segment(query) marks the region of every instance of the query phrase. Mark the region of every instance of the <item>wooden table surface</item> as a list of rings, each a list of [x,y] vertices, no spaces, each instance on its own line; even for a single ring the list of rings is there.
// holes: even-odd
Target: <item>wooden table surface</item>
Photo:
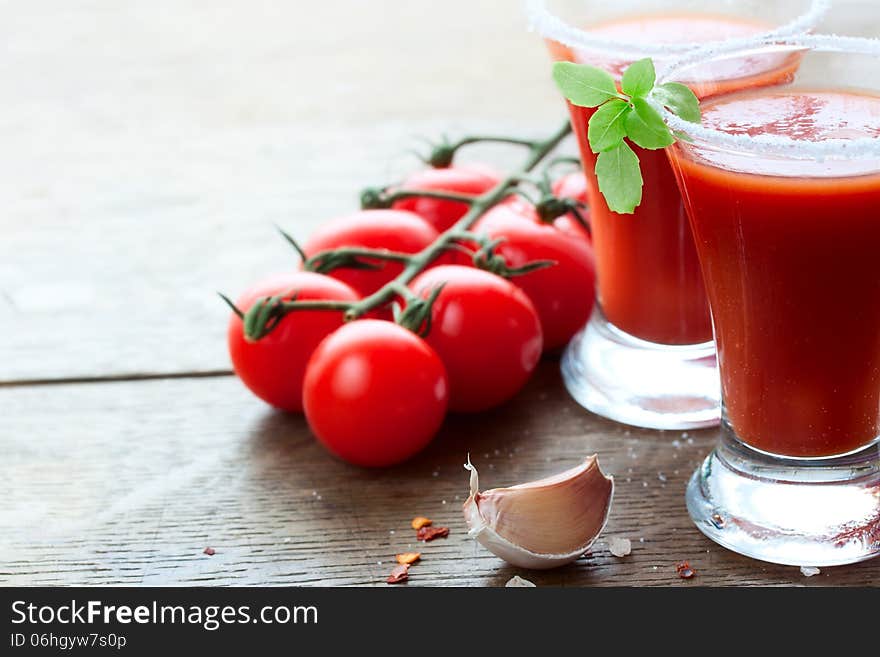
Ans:
[[[481,130],[543,136],[563,117],[540,42],[527,32],[516,3],[397,1],[297,3],[160,0],[147,4],[92,0],[0,4],[1,75],[5,97],[0,106],[0,229],[0,496],[0,584],[224,584],[383,585],[395,553],[416,547],[409,519],[422,514],[451,527],[450,538],[422,546],[423,561],[411,570],[410,585],[501,585],[515,573],[547,585],[880,585],[880,561],[824,570],[808,580],[795,568],[765,564],[737,556],[709,542],[691,525],[682,501],[686,479],[717,438],[714,430],[686,434],[635,430],[592,416],[567,398],[555,362],[547,360],[517,399],[490,414],[451,418],[430,448],[410,463],[385,471],[363,471],[331,459],[311,438],[302,418],[274,412],[252,397],[230,373],[224,338],[226,314],[214,290],[236,293],[263,274],[294,266],[288,247],[272,232],[275,222],[304,237],[318,222],[353,209],[359,188],[390,180],[415,164],[405,153],[418,136]],[[609,526],[585,559],[554,572],[530,573],[509,567],[467,538],[460,507],[468,488],[462,461],[470,452],[486,487],[514,484],[567,468],[594,451],[618,484]],[[826,30],[876,34],[877,10],[865,1],[842,3]],[[620,560],[607,552],[608,537],[630,537],[633,554]],[[688,559],[699,575],[688,583],[677,578],[674,565]],[[503,166],[511,153],[500,148],[482,155]]]

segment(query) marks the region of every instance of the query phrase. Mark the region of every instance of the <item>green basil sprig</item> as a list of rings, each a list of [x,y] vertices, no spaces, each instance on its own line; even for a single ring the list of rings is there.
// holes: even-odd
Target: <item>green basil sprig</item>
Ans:
[[[686,121],[698,123],[701,119],[698,99],[686,85],[670,81],[655,87],[656,75],[653,60],[646,58],[633,63],[623,73],[619,90],[612,76],[604,70],[592,66],[559,61],[553,67],[553,78],[565,97],[574,105],[596,109],[588,123],[588,139],[591,150],[598,155],[595,170],[599,188],[611,210],[623,214],[631,214],[641,202],[643,182],[638,157],[627,141],[647,150],[661,149],[675,143],[676,137],[647,99],[655,101]]]

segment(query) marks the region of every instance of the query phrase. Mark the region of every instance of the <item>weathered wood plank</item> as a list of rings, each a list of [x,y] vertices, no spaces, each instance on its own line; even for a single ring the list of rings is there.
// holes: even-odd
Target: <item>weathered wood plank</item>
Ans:
[[[546,362],[522,396],[501,410],[477,416],[452,418],[434,444],[411,463],[386,471],[364,471],[334,460],[311,438],[301,418],[275,413],[251,398],[234,378],[39,386],[0,389],[0,404],[6,410],[0,444],[4,504],[0,510],[0,584],[268,584],[381,585],[396,551],[423,550],[424,560],[412,569],[411,585],[500,585],[516,573],[546,585],[804,584],[880,585],[880,561],[826,570],[808,580],[795,568],[772,566],[740,557],[710,543],[691,525],[682,501],[686,479],[714,439],[715,431],[693,433],[637,431],[592,417],[570,401],[562,389],[555,362]],[[507,566],[467,538],[459,507],[467,494],[467,476],[461,465],[469,452],[486,487],[518,483],[564,469],[591,452],[599,452],[604,469],[616,475],[617,491],[608,528],[587,558],[558,571],[531,574]],[[415,541],[409,522],[414,515],[426,515],[452,528],[451,537],[423,546]],[[633,555],[619,560],[608,553],[605,539],[616,534],[633,540]],[[696,581],[685,583],[675,577],[674,563],[686,559],[699,571]],[[217,550],[212,558],[201,553],[207,545]]]
[[[264,274],[293,266],[292,251],[274,233],[275,222],[304,237],[319,222],[355,209],[358,192],[366,185],[387,183],[418,163],[404,152],[421,144],[414,137],[469,129],[525,134],[551,132],[565,114],[548,78],[547,58],[537,37],[527,34],[520,12],[456,0],[443,4],[393,1],[296,3],[256,2],[217,3],[161,0],[141,8],[108,1],[58,3],[40,1],[0,8],[0,39],[6,46],[1,66],[6,102],[0,104],[0,206],[0,335],[0,381],[227,369],[223,339],[226,311],[213,293],[220,289],[235,294]],[[494,150],[489,157],[500,163],[511,156],[509,150]]]

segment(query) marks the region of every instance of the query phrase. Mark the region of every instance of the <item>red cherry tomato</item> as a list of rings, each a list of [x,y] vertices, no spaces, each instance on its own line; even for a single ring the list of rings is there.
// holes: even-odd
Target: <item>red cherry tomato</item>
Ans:
[[[444,168],[433,168],[415,172],[404,181],[402,187],[408,190],[441,191],[477,196],[489,191],[501,181],[501,176],[489,166],[480,164],[463,164]],[[393,208],[412,211],[418,214],[435,227],[440,232],[447,230],[467,212],[469,206],[465,203],[427,198],[409,198],[395,202]]]
[[[308,257],[324,251],[347,247],[357,247],[371,249],[382,249],[409,254],[417,253],[432,243],[438,236],[437,231],[418,215],[400,210],[366,210],[331,221],[318,228],[305,244],[303,249]],[[394,262],[376,262],[383,267],[377,270],[366,270],[350,268],[340,268],[328,273],[332,277],[345,282],[363,296],[369,295],[400,274],[404,265]]]
[[[358,320],[345,325],[326,338],[314,353],[308,365],[304,386],[304,402],[306,419],[320,442],[332,453],[353,464],[368,467],[381,467],[393,465],[412,457],[429,443],[440,427],[446,413],[448,398],[448,382],[444,367],[437,353],[415,334],[394,323],[377,320]]]
[[[228,324],[227,337],[228,348],[235,372],[246,386],[258,397],[278,408],[293,412],[302,412],[302,386],[307,363],[313,351],[324,338],[343,324],[342,312],[317,311],[296,311],[285,316],[274,330],[255,343],[245,340],[241,318],[233,313]],[[299,300],[328,300],[357,301],[360,297],[351,287],[330,277],[310,272],[291,272],[275,275],[260,282],[241,295],[236,304],[241,311],[247,311],[259,297],[284,295],[295,291]]]
[[[593,309],[595,298],[595,263],[592,248],[585,238],[561,229],[555,224],[542,224],[533,206],[522,201],[514,203],[503,203],[489,210],[472,229],[475,233],[485,233],[494,238],[504,238],[503,242],[495,249],[495,253],[503,257],[511,268],[520,267],[530,262],[545,260],[556,261],[556,265],[511,278],[512,282],[526,293],[538,312],[544,337],[544,348],[549,351],[564,346],[586,323]]]
[[[553,182],[552,191],[555,196],[562,198],[571,198],[586,204],[588,202],[587,195],[587,184],[585,174],[581,171],[574,171],[563,176]]]
[[[522,388],[536,367],[541,355],[543,343],[540,323],[534,307],[523,291],[503,278],[482,270],[454,265],[434,268],[421,273],[410,286],[421,297],[426,298],[435,287],[446,284],[433,306],[430,332],[425,340],[437,351],[445,364],[450,384],[450,410],[472,412],[488,409],[508,400]]]
[[[560,198],[569,198],[584,204],[588,204],[588,191],[586,177],[582,171],[575,171],[561,177],[552,184],[553,195]],[[559,229],[591,239],[589,233],[575,217],[567,214],[556,219],[554,223]],[[589,222],[589,209],[583,208],[579,211],[586,221]]]

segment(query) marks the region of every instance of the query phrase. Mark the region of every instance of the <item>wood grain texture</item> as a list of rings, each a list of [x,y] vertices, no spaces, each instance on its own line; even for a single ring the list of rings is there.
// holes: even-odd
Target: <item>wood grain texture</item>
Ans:
[[[478,416],[452,418],[428,450],[408,464],[385,471],[364,471],[334,460],[312,439],[301,418],[273,412],[252,398],[234,378],[21,387],[2,391],[3,406],[18,411],[5,421],[0,443],[4,505],[0,509],[0,584],[222,584],[383,585],[396,552],[421,550],[424,559],[412,568],[410,585],[500,586],[516,573],[543,585],[880,585],[880,561],[829,569],[808,580],[795,568],[764,564],[732,554],[708,541],[692,526],[682,502],[686,479],[716,438],[714,430],[694,433],[638,431],[598,419],[582,410],[563,391],[556,362],[545,362],[527,389],[506,407]],[[599,452],[603,468],[616,476],[616,493],[609,524],[588,557],[557,571],[537,573],[509,567],[467,537],[460,507],[467,494],[468,477],[462,466],[468,452],[480,470],[483,487],[511,485],[565,469],[592,452]],[[451,528],[450,536],[425,545],[417,543],[408,522],[419,514]],[[620,560],[608,553],[606,540],[612,536],[629,537],[633,543],[633,554]],[[699,571],[689,583],[676,578],[675,563],[686,559]],[[211,558],[201,553],[208,545],[217,551]]]
[[[424,146],[416,137],[476,131],[531,135],[551,134],[565,113],[549,79],[548,59],[538,38],[527,33],[521,12],[458,0],[442,3],[397,1],[289,3],[161,0],[141,6],[130,3],[37,0],[0,6],[0,41],[7,45],[0,69],[8,102],[0,103],[0,206],[0,335],[0,381],[228,369],[223,339],[227,310],[216,297],[217,289],[235,295],[261,276],[296,265],[291,249],[274,233],[273,222],[304,238],[317,223],[354,210],[362,187],[391,182],[419,164],[406,150]],[[508,163],[512,150],[498,148],[486,154],[498,164]],[[476,29],[486,34],[486,41],[471,38]]]

